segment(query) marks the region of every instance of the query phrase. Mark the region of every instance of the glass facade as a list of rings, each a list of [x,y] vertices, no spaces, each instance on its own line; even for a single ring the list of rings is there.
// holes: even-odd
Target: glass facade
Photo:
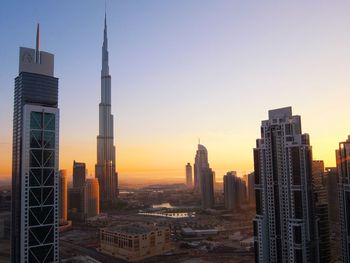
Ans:
[[[30,147],[29,152],[30,156],[29,167],[29,198],[28,202],[29,216],[28,232],[29,240],[28,244],[29,252],[29,262],[54,262],[53,246],[54,236],[54,226],[55,184],[55,114],[49,113],[32,111],[30,114]]]
[[[57,204],[55,200],[57,194],[56,165],[58,149],[55,149],[57,144],[58,128],[57,116],[53,113],[40,110],[32,111],[25,122],[24,109],[25,105],[38,106],[42,109],[48,108],[57,110],[58,102],[58,79],[51,76],[25,72],[20,72],[15,80],[14,99],[13,132],[12,178],[12,199],[11,262],[22,262],[21,257],[26,258],[25,262],[58,262],[58,240],[55,240],[58,235],[58,226],[56,226],[56,208]]]

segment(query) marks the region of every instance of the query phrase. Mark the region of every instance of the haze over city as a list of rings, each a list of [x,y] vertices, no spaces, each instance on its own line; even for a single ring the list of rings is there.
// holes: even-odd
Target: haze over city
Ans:
[[[346,1],[300,1],[286,2],[266,1],[262,2],[185,0],[171,2],[160,1],[107,1],[110,72],[112,76],[112,110],[115,120],[115,140],[117,152],[117,166],[120,182],[183,182],[184,164],[194,161],[194,154],[199,139],[208,149],[211,166],[215,171],[218,182],[228,170],[237,170],[240,175],[253,170],[253,158],[252,149],[260,133],[259,125],[270,109],[293,105],[294,112],[302,116],[303,131],[310,134],[314,159],[323,159],[326,166],[335,166],[334,152],[340,139],[347,137],[350,125],[347,121],[348,109],[345,97],[350,85],[348,70],[350,66],[350,36],[348,32],[350,3]],[[0,14],[1,47],[0,80],[1,85],[0,108],[0,179],[11,177],[13,94],[14,79],[18,70],[18,46],[34,47],[36,22],[41,24],[41,48],[55,54],[55,74],[59,79],[60,137],[60,169],[67,169],[70,176],[73,160],[86,162],[89,174],[94,176],[96,159],[96,137],[98,133],[98,105],[100,98],[101,45],[105,5],[104,1],[14,1],[3,2]]]

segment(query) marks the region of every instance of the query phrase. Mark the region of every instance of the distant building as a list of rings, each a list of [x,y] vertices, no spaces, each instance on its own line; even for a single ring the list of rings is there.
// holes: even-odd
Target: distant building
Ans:
[[[89,256],[77,256],[70,258],[61,260],[62,263],[101,263],[101,261],[99,261]]]
[[[350,155],[350,135],[347,140],[339,143],[339,148],[336,152],[338,173],[339,173],[340,197],[340,215],[342,242],[342,262],[350,262],[350,241],[349,237],[350,233],[350,161],[349,163]]]
[[[254,187],[255,179],[254,172],[247,175],[247,200],[249,204],[254,205],[255,205],[255,192]]]
[[[100,199],[102,207],[106,207],[107,208],[115,202],[118,194],[118,175],[116,171],[116,151],[114,143],[114,118],[111,112],[112,101],[111,97],[111,76],[109,73],[109,56],[108,49],[107,26],[106,16],[105,15],[104,26],[104,34],[102,50],[101,88],[101,100],[99,104],[99,133],[97,137],[97,162],[95,166],[95,177],[98,178],[100,187]]]
[[[225,208],[229,210],[235,211],[238,210],[246,199],[246,186],[244,180],[238,177],[235,171],[231,171],[226,174],[223,178],[223,184],[224,196]]]
[[[190,227],[185,227],[181,229],[181,233],[184,238],[202,237],[216,236],[219,232],[218,229],[214,228],[206,229],[194,229]]]
[[[12,204],[11,263],[28,262],[58,262],[59,258],[58,217],[58,199],[59,121],[58,96],[58,80],[54,75],[54,55],[40,50],[40,33],[38,24],[37,33],[36,49],[20,47],[19,58],[19,73],[15,80],[14,97],[12,175]]]
[[[84,219],[84,188],[69,188],[68,191],[68,216],[69,220],[76,221],[83,221]]]
[[[213,208],[214,206],[214,173],[209,165],[208,158],[208,153],[206,148],[202,145],[198,143],[198,149],[196,153],[194,166],[195,182],[195,190],[201,194],[202,209]]]
[[[208,158],[208,154],[207,150],[203,145],[199,144],[198,145],[198,149],[196,153],[194,165],[194,187],[197,192],[200,192],[201,190],[201,183],[202,171],[203,171],[210,168],[209,165]]]
[[[154,256],[163,254],[171,249],[170,240],[170,228],[168,227],[150,225],[140,224],[127,224],[129,225],[110,227],[100,229],[100,242],[101,246],[100,248],[101,252],[120,258],[129,262],[135,262]]]
[[[192,181],[192,167],[190,163],[187,163],[186,168],[186,184],[188,188],[191,188],[193,186]]]
[[[86,180],[84,190],[84,212],[85,218],[88,218],[93,217],[99,214],[100,212],[99,187],[99,183],[97,178],[90,178]]]
[[[314,220],[314,211],[312,191],[312,153],[308,134],[302,134],[300,116],[292,114],[292,107],[269,110],[269,118],[261,123],[261,138],[257,139],[254,151],[255,187],[256,201],[256,216],[254,220],[255,250],[255,262],[269,262],[273,263],[286,262],[317,262],[316,244],[317,238]]]
[[[11,221],[11,212],[0,212],[0,239],[10,239]]]
[[[201,194],[202,208],[204,209],[213,208],[214,206],[214,188],[213,171],[209,168],[210,169],[206,169],[202,170],[201,177]]]
[[[82,162],[76,162],[74,159],[73,166],[73,187],[76,188],[83,188],[85,184],[86,174],[86,164]]]
[[[341,236],[340,217],[340,210],[339,195],[340,191],[339,184],[339,178],[338,171],[336,167],[325,167],[325,176],[327,184],[328,207],[328,211],[330,226],[330,234],[331,250],[332,262],[340,261],[342,253],[341,250]]]
[[[59,173],[59,222],[61,226],[67,222],[68,204],[68,184],[67,179],[68,181],[67,175],[67,171],[65,170],[60,170]]]
[[[324,162],[319,160],[314,160],[312,163],[312,189],[315,208],[316,224],[318,231],[319,240],[318,249],[318,255],[322,263],[326,263],[331,262],[331,255],[330,234],[330,230],[328,212],[328,204],[326,186],[326,182],[324,170]]]

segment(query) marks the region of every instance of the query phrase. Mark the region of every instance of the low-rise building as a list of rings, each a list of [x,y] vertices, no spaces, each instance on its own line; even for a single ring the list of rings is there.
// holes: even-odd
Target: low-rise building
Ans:
[[[114,226],[100,229],[100,251],[122,259],[131,262],[137,261],[154,256],[163,254],[171,249],[170,240],[170,227],[157,226],[152,224],[148,225],[144,224],[128,224],[130,225]]]

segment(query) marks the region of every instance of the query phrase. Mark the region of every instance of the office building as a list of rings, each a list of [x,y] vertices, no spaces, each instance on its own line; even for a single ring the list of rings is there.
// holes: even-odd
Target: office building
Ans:
[[[84,214],[84,188],[69,188],[68,191],[68,219],[74,222],[77,221],[83,221],[85,217]]]
[[[209,165],[208,158],[208,153],[206,148],[202,145],[198,143],[198,148],[196,153],[194,166],[195,186],[195,191],[201,193],[201,201],[203,209],[212,208],[214,207],[214,173]]]
[[[201,185],[202,171],[206,170],[210,168],[209,166],[208,159],[208,154],[207,150],[203,145],[199,144],[198,143],[198,148],[196,153],[194,165],[194,187],[197,192],[200,192],[201,190]]]
[[[129,225],[115,226],[100,229],[100,251],[102,252],[124,260],[130,262],[136,262],[154,256],[163,254],[171,249],[170,240],[170,227],[141,224],[127,224]]]
[[[98,215],[100,212],[100,206],[99,201],[100,203],[99,196],[99,184],[98,179],[94,178],[90,178],[86,180],[84,190],[84,212],[85,218],[89,218]]]
[[[350,157],[350,135],[347,140],[339,143],[339,148],[336,152],[337,163],[337,167],[339,176],[339,183],[340,191],[339,195],[340,207],[340,224],[341,228],[342,250],[342,262],[350,262],[350,209],[350,165],[349,161]]]
[[[255,197],[254,182],[255,178],[254,171],[253,173],[249,173],[247,176],[247,200],[250,205],[255,205]]]
[[[14,101],[13,128],[12,184],[12,245],[11,258],[12,262],[45,262],[58,262],[59,258],[58,223],[58,194],[59,120],[58,97],[58,79],[54,77],[54,55],[40,50],[39,24],[37,30],[36,49],[21,47],[19,57],[19,75],[15,78]]]
[[[67,171],[65,170],[60,170],[59,173],[59,221],[60,225],[62,225],[66,224],[68,217],[67,219],[68,205],[68,184]]]
[[[186,184],[188,188],[192,188],[192,167],[190,163],[187,163],[186,168]]]
[[[312,185],[313,197],[315,208],[315,216],[316,228],[318,231],[318,255],[322,263],[326,263],[331,262],[331,253],[330,234],[330,230],[328,212],[328,200],[327,196],[325,172],[324,166],[324,162],[320,160],[313,160],[312,165]]]
[[[214,206],[214,186],[213,173],[212,169],[209,168],[207,169],[202,170],[201,175],[201,196],[202,208],[204,209],[213,208]]]
[[[232,172],[227,172],[227,173],[223,178],[223,182],[224,198],[225,208],[232,211],[236,211],[240,209],[242,205],[246,200],[246,186],[244,180],[238,177],[235,171],[230,171]]]
[[[261,138],[257,139],[254,151],[254,160],[256,207],[256,215],[254,220],[255,252],[255,262],[269,262],[273,263],[282,262],[317,262],[316,243],[317,238],[315,228],[311,185],[312,175],[312,151],[309,141],[309,135],[302,133],[300,116],[292,115],[292,107],[269,110],[269,118],[261,123]]]
[[[76,162],[74,159],[73,164],[73,187],[76,188],[83,188],[85,184],[86,174],[86,164],[82,162]]]
[[[339,183],[339,178],[338,171],[336,167],[326,167],[325,169],[327,190],[328,204],[328,210],[330,230],[331,255],[332,259],[331,262],[335,262],[340,261],[342,257],[341,246],[341,238],[340,213],[340,209],[339,196],[340,192]]]
[[[105,15],[104,26],[104,37],[102,49],[102,59],[101,82],[101,101],[99,105],[99,134],[97,137],[97,163],[95,167],[95,177],[99,180],[101,205],[102,204],[107,207],[115,202],[118,192],[118,180],[116,170],[116,158],[114,142],[114,131],[113,116],[111,113],[111,77],[109,73],[108,52],[107,25]]]

